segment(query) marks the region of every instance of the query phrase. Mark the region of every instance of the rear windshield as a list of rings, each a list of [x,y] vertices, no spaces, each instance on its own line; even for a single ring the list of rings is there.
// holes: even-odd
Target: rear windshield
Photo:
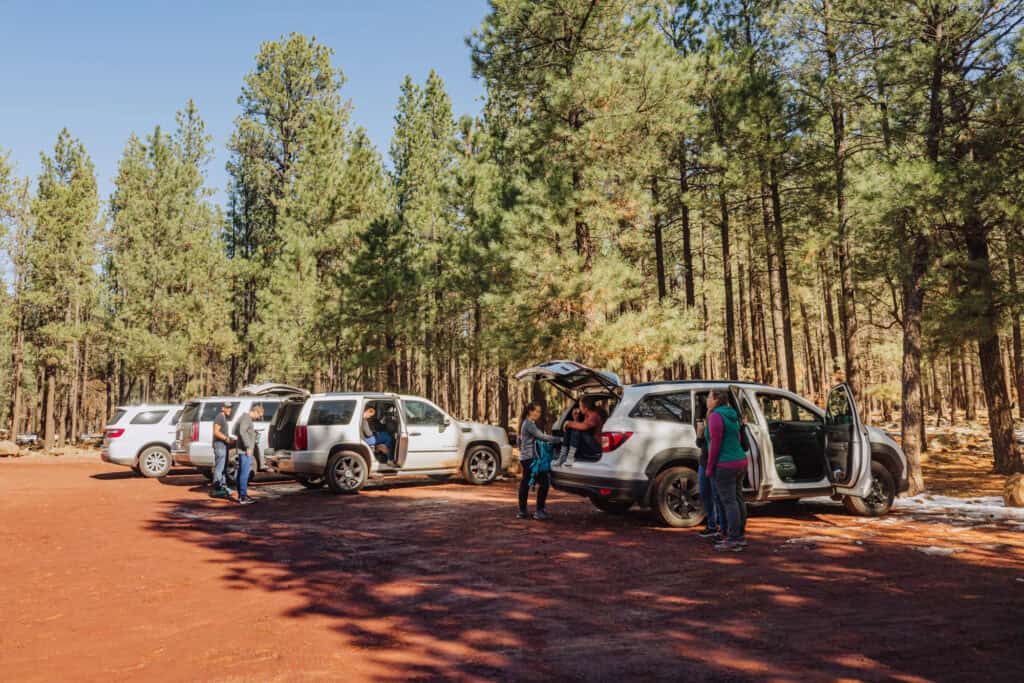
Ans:
[[[200,404],[196,403],[189,403],[183,410],[179,420],[181,422],[194,423],[199,413]]]
[[[326,400],[318,401],[313,404],[308,422],[309,426],[323,426],[346,425],[350,423],[355,410],[355,400]]]
[[[107,424],[112,425],[116,425],[124,417],[128,410],[122,409],[117,409],[114,413]]]
[[[157,410],[155,411],[144,411],[137,414],[130,422],[130,424],[137,425],[151,425],[159,423],[167,414],[170,411],[164,410]]]
[[[200,422],[212,422],[221,411],[221,407],[225,404],[224,402],[208,402],[203,404]],[[236,416],[237,410],[240,403],[237,401],[227,403],[232,408],[229,420],[233,420]]]
[[[179,421],[183,413],[183,410],[178,410],[172,417],[170,423],[171,424],[177,424]]]

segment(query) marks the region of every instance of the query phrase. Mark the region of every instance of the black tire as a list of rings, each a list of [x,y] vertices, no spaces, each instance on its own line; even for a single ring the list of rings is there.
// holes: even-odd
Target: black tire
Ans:
[[[137,463],[136,464],[131,466],[132,471],[137,475],[139,476],[143,476],[142,472]]]
[[[475,485],[484,485],[493,482],[500,470],[500,455],[493,449],[485,445],[479,445],[471,448],[466,454],[463,467],[465,480],[469,483]]]
[[[370,465],[362,455],[352,451],[339,451],[330,457],[327,464],[325,475],[327,485],[334,494],[354,494],[359,492],[365,484],[368,478]]]
[[[144,477],[151,478],[159,478],[167,475],[171,469],[172,463],[171,455],[169,450],[162,446],[149,446],[140,453],[138,459],[138,467],[140,472]]]
[[[872,490],[866,498],[847,496],[843,497],[843,504],[847,511],[861,516],[874,517],[885,515],[890,511],[896,496],[896,483],[892,475],[884,465],[876,460],[871,462]]]
[[[312,477],[300,476],[295,479],[303,486],[308,489],[315,490],[323,488],[326,482],[324,476]]]
[[[208,481],[213,481],[213,473],[212,468],[208,467],[199,467],[197,469],[202,476]]]
[[[689,528],[699,525],[705,518],[705,514],[699,493],[698,473],[693,469],[685,466],[673,466],[663,471],[655,478],[652,504],[652,508],[659,521],[665,525],[676,528]]]
[[[593,505],[598,509],[606,513],[618,515],[626,514],[632,507],[635,502],[631,501],[609,500],[595,496],[590,498]]]

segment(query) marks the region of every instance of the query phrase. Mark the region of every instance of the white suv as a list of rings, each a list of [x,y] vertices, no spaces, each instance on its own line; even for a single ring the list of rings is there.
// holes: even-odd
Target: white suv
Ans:
[[[325,393],[288,399],[281,407],[270,427],[268,465],[270,469],[293,476],[309,488],[318,488],[326,484],[334,493],[357,493],[370,478],[411,474],[441,476],[462,473],[470,483],[487,484],[510,465],[512,450],[506,433],[501,427],[455,420],[426,398],[386,393]],[[374,432],[388,432],[394,451],[387,455],[371,451],[361,437],[361,419],[367,406],[375,409]]]
[[[885,515],[897,494],[908,490],[906,457],[894,440],[879,429],[862,426],[849,388],[843,383],[831,389],[824,411],[805,399],[783,389],[751,383],[705,380],[666,381],[622,386],[615,374],[595,371],[572,361],[549,362],[517,373],[516,380],[546,381],[568,397],[570,405],[554,425],[554,433],[561,433],[561,425],[584,394],[605,399],[609,414],[601,435],[602,454],[592,457],[578,455],[572,468],[552,466],[553,487],[588,497],[601,510],[620,514],[636,504],[650,508],[668,526],[689,527],[700,523],[705,516],[698,489],[698,464],[697,423],[705,418],[707,393],[712,389],[729,389],[732,403],[744,420],[750,446],[748,470],[743,486],[748,501],[767,501],[828,495],[842,499],[849,510],[864,515]]]
[[[151,478],[162,477],[168,473],[172,465],[171,450],[175,435],[175,428],[183,409],[181,405],[118,406],[105,429],[101,450],[101,460],[111,463],[131,467],[135,472]]]
[[[207,397],[191,400],[186,403],[179,423],[172,453],[175,465],[196,467],[207,479],[212,479],[212,469],[214,464],[213,443],[213,423],[225,403],[232,405],[228,434],[234,437],[237,421],[241,414],[250,410],[254,403],[260,403],[264,409],[264,420],[255,424],[258,435],[258,442],[254,454],[254,465],[251,476],[265,468],[265,458],[267,451],[267,428],[285,397],[297,396],[304,397],[309,394],[305,390],[277,383],[266,383],[243,387],[236,396]],[[228,480],[233,481],[238,454],[232,449],[229,459],[227,471]]]

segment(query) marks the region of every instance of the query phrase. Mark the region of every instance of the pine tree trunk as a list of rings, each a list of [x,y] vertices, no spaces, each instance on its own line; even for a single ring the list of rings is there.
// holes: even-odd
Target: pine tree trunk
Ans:
[[[1008,257],[1008,281],[1012,305],[1010,313],[1010,321],[1012,337],[1013,381],[1016,388],[1018,416],[1024,420],[1024,343],[1022,343],[1021,316],[1018,307],[1020,303],[1016,260],[1018,255],[1011,247]]]
[[[748,302],[747,289],[745,285],[746,275],[746,271],[741,261],[737,269],[739,296],[740,347],[741,353],[742,367],[746,370],[751,368],[752,362],[751,358],[752,354],[747,320],[749,307]]]
[[[44,410],[44,444],[46,449],[49,450],[55,446],[56,438],[55,406],[56,398],[56,364],[47,360],[45,367],[44,374],[45,389]]]
[[[712,376],[711,363],[711,349],[709,309],[707,295],[708,285],[707,262],[706,252],[707,246],[705,223],[701,221],[701,247],[700,251],[701,271],[701,285],[702,289],[701,296],[703,335],[705,346],[703,361],[700,368],[693,374],[693,378],[698,379]]]
[[[765,235],[766,257],[768,274],[774,356],[774,376],[770,379],[770,383],[780,385],[785,382],[788,375],[786,360],[785,342],[782,334],[783,324],[779,274],[776,252],[777,246],[774,236],[774,232],[768,197],[769,192],[768,183],[762,170],[761,187],[761,197],[762,223]]]
[[[498,423],[503,429],[508,430],[509,426],[509,380],[507,367],[505,363],[500,362],[497,369],[498,393]]]
[[[680,184],[680,204],[682,240],[682,252],[685,302],[687,310],[693,310],[696,306],[696,300],[694,270],[694,263],[692,247],[692,230],[689,203],[687,199],[689,188],[687,153],[687,145],[684,137],[680,142],[678,157]],[[700,363],[694,363],[689,370],[689,376],[695,378],[700,376]]]
[[[15,304],[16,326],[12,348],[12,358],[11,365],[12,371],[11,380],[12,384],[11,391],[10,414],[10,436],[13,441],[19,432],[21,422],[22,392],[22,380],[24,357],[24,341],[23,312],[20,302],[16,300]]]
[[[830,373],[834,373],[839,367],[839,350],[837,340],[834,310],[832,284],[826,272],[823,259],[819,271],[821,283],[821,287],[824,297],[824,304],[829,351],[831,364]]]
[[[980,222],[980,217],[969,217],[965,229],[965,243],[972,266],[968,276],[971,286],[970,291],[977,293],[982,303],[977,326],[979,331],[978,344],[978,353],[994,454],[994,471],[1005,475],[1024,471],[1020,450],[1015,439],[1011,408],[1003,370],[999,336],[999,314],[995,281],[992,275],[987,232]]]
[[[723,279],[725,314],[725,346],[724,351],[726,358],[727,370],[730,379],[737,379],[738,375],[735,334],[735,317],[732,284],[732,269],[729,240],[729,214],[726,195],[724,189],[720,189],[718,194],[720,214],[720,224],[723,271]]]
[[[903,305],[902,328],[903,333],[902,394],[902,411],[901,418],[902,448],[908,460],[910,489],[911,496],[925,489],[921,465],[922,461],[921,424],[923,417],[921,413],[921,388],[922,324],[924,300],[924,276],[927,269],[928,248],[923,238],[919,236],[910,255],[910,268],[903,278]]]
[[[785,236],[782,212],[779,181],[777,175],[776,161],[772,159],[769,164],[769,176],[771,193],[772,207],[779,285],[779,300],[782,318],[783,345],[786,359],[785,376],[779,378],[785,380],[787,389],[797,392],[796,373],[794,355],[791,313],[791,301],[789,289],[788,267],[785,249]]]

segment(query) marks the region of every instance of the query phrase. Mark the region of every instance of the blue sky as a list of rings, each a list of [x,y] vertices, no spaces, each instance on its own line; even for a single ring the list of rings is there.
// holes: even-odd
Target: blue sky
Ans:
[[[84,143],[95,164],[102,199],[108,198],[118,161],[129,133],[147,134],[157,124],[172,127],[175,113],[190,97],[195,100],[213,138],[217,155],[207,170],[208,183],[224,201],[226,146],[238,108],[236,101],[245,74],[251,70],[260,43],[294,31],[313,36],[335,50],[334,62],[348,78],[342,92],[353,104],[353,123],[364,127],[386,158],[400,83],[407,72],[420,83],[433,67],[446,82],[456,115],[479,113],[484,85],[472,78],[469,51],[463,39],[482,22],[488,8],[486,0],[427,0],[282,2],[264,0],[234,1],[36,2],[0,0],[0,149],[9,151],[19,174],[36,176],[40,150],[51,150],[60,129],[65,126]]]

